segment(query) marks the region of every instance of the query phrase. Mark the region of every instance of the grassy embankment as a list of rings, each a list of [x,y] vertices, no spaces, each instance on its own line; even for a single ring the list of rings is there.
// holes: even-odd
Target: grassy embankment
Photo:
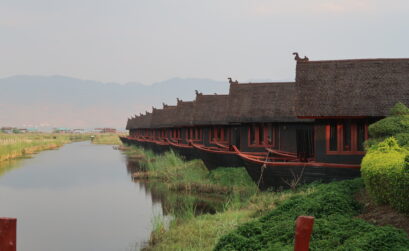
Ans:
[[[92,143],[96,144],[100,144],[117,145],[122,145],[122,143],[119,138],[119,135],[117,134],[97,134],[92,136],[94,136]]]
[[[226,194],[223,207],[214,214],[194,215],[191,204],[187,203],[178,213],[167,228],[163,221],[156,219],[154,223],[154,230],[151,236],[149,250],[211,250],[215,248],[219,250],[255,250],[259,249],[286,250],[292,249],[294,235],[294,221],[298,215],[312,215],[317,217],[311,244],[312,250],[386,250],[409,250],[409,241],[405,232],[392,227],[382,227],[373,225],[357,217],[361,213],[362,207],[355,199],[355,195],[363,188],[363,183],[360,179],[329,184],[314,184],[301,187],[294,191],[272,192],[258,192],[255,186],[243,168],[228,169],[219,169],[209,172],[205,169],[202,162],[197,160],[185,162],[172,153],[167,153],[161,156],[155,155],[152,152],[134,148],[128,151],[130,158],[140,161],[140,171],[134,177],[154,181],[158,181],[169,190]]]
[[[57,134],[37,133],[15,134],[8,134],[0,133],[0,161],[3,161],[20,157],[26,155],[32,154],[43,150],[54,149],[59,147],[67,143],[89,139],[89,135],[73,134]]]

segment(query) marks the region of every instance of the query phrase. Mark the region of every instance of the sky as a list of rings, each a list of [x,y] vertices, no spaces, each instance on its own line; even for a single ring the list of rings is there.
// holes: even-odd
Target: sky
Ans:
[[[301,56],[307,55],[312,60],[358,58],[409,57],[409,1],[399,0],[200,0],[8,0],[0,0],[0,78],[21,74],[36,75],[62,75],[91,80],[122,83],[133,82],[148,84],[176,77],[224,80],[229,76],[242,81],[252,79],[293,80],[295,73],[295,62],[291,53],[297,50]]]

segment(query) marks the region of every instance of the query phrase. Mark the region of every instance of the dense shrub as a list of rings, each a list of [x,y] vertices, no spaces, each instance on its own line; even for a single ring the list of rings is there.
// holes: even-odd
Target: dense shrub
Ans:
[[[407,148],[409,147],[409,132],[405,132],[407,133],[399,133],[395,135],[394,136],[398,142],[400,146],[403,146]]]
[[[391,109],[390,116],[379,121],[369,126],[368,130],[369,134],[372,138],[383,138],[393,136],[400,133],[409,133],[409,109],[403,103],[398,103]]]
[[[405,115],[409,115],[409,108],[404,105],[403,103],[399,102],[391,109],[390,114],[390,115],[394,116]]]
[[[377,122],[369,126],[368,130],[371,137],[379,138],[380,137],[387,137],[395,135],[399,133],[404,133],[409,131],[409,115],[402,115],[400,116],[394,116],[388,117]]]
[[[409,214],[409,177],[408,158],[409,151],[399,146],[397,140],[391,136],[384,141],[370,148],[362,162],[361,169],[361,173],[368,193],[378,202],[388,204],[402,212]]]
[[[352,217],[360,212],[360,205],[353,199],[353,194],[363,186],[360,179],[337,182],[324,185],[316,185],[315,192],[304,196],[295,196],[285,201],[269,214],[256,221],[242,225],[236,230],[222,237],[214,250],[293,250],[295,218],[300,215],[314,215],[316,219],[310,246],[311,250],[409,250],[409,240],[403,231],[390,227],[378,227],[356,218]]]

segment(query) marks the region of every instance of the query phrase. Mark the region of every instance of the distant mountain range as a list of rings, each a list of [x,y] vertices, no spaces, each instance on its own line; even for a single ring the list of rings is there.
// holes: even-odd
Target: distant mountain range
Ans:
[[[149,110],[153,106],[162,108],[162,102],[175,105],[177,97],[183,100],[193,100],[195,96],[195,90],[205,93],[228,93],[229,86],[227,81],[217,81],[206,79],[189,79],[175,78],[149,85],[145,85],[138,83],[119,84],[115,83],[104,83],[95,81],[83,80],[62,76],[30,76],[21,75],[0,79],[0,126],[39,127],[66,127],[77,128],[108,127],[124,128],[128,117]]]

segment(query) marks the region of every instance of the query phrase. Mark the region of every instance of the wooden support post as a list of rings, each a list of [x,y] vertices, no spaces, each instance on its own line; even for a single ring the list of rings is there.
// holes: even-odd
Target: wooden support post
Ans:
[[[310,216],[299,216],[296,221],[295,243],[294,247],[294,251],[308,251],[309,249],[309,244],[313,228],[314,221],[314,217]]]
[[[17,219],[13,218],[0,218],[0,250],[3,251],[16,251],[16,235]]]

